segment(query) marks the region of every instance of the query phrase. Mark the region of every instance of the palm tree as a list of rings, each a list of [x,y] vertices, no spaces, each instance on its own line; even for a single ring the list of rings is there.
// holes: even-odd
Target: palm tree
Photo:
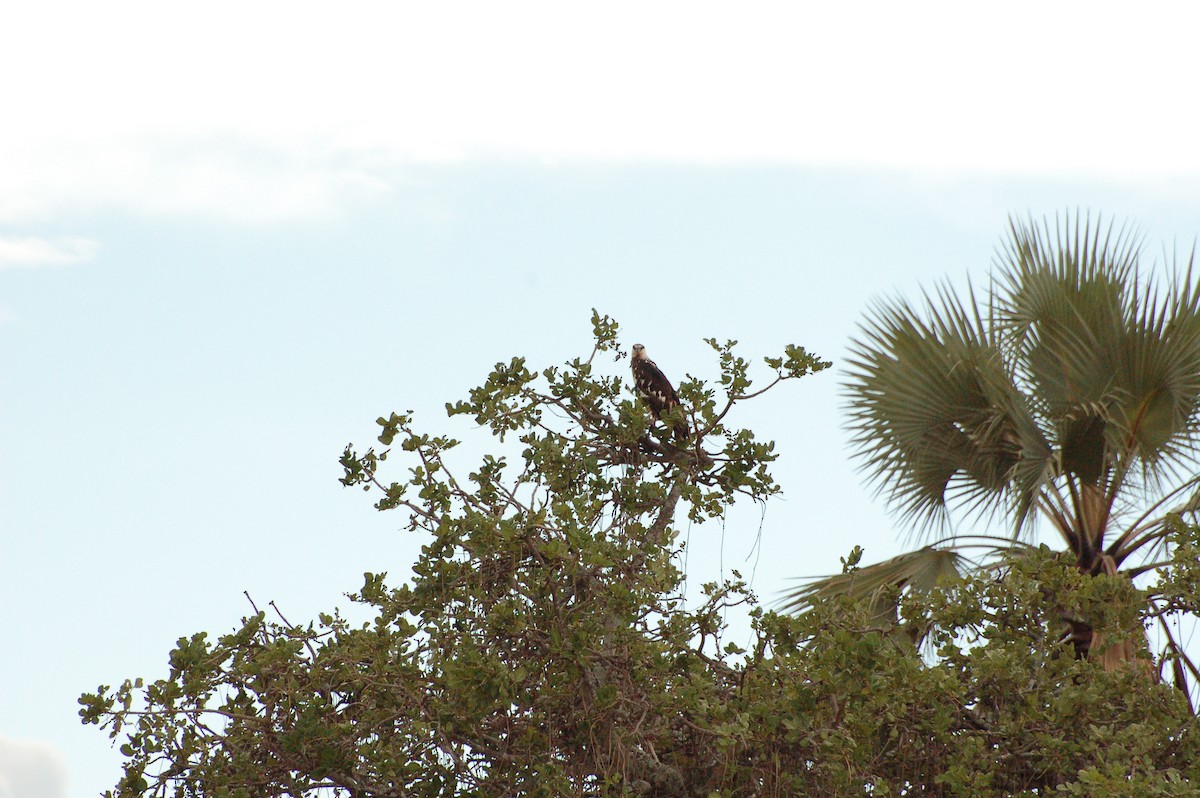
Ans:
[[[1192,282],[1191,258],[1182,273],[1174,268],[1164,284],[1140,268],[1141,241],[1127,229],[1076,216],[1055,224],[1012,221],[984,296],[969,287],[964,298],[944,286],[915,307],[902,299],[875,304],[853,345],[846,388],[855,454],[896,513],[918,531],[944,540],[858,572],[853,581],[859,590],[886,583],[920,589],[967,561],[946,554],[972,543],[952,531],[950,509],[987,521],[1003,520],[1005,528],[987,544],[1010,552],[1028,543],[1039,519],[1056,533],[1080,570],[1089,574],[1124,572],[1132,577],[1160,567],[1171,513],[1196,510],[1198,478],[1190,474],[1200,437],[1200,288]],[[815,596],[851,590],[845,576],[810,582],[789,596],[789,609],[802,610]],[[1072,640],[1082,656],[1102,649],[1087,623],[1074,623]],[[1168,649],[1181,658],[1178,644],[1164,623]]]

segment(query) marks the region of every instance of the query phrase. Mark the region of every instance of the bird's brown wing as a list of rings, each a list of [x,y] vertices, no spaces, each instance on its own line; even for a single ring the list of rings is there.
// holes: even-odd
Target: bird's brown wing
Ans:
[[[680,403],[674,387],[657,366],[650,360],[634,361],[633,368],[636,389],[639,395],[648,405],[656,418],[661,419],[663,414]],[[676,427],[676,436],[686,435],[688,431],[686,423]]]

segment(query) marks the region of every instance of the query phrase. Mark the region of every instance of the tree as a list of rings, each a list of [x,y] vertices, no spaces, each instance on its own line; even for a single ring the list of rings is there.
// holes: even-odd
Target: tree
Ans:
[[[1107,607],[1097,628],[1122,630],[1146,603],[1127,579],[1105,575],[1087,579],[1047,551],[1025,558],[1005,581],[970,579],[926,593],[887,597],[905,622],[930,626],[934,658],[903,644],[865,608],[842,597],[797,618],[764,611],[740,579],[706,586],[706,601],[690,609],[681,602],[676,517],[717,518],[738,495],[761,501],[778,491],[769,474],[773,447],[727,421],[740,402],[828,365],[795,346],[766,362],[773,375],[766,389],[751,387],[748,362],[716,341],[717,388],[691,378],[679,385],[691,436],[677,443],[670,419],[659,424],[596,359],[617,352],[617,325],[596,315],[592,356],[534,372],[519,358],[497,365],[484,384],[447,411],[469,417],[493,434],[496,449],[462,476],[454,439],[418,432],[409,413],[380,418],[382,452],[345,449],[343,483],[376,493],[378,509],[406,513],[410,530],[428,540],[409,580],[397,586],[370,572],[352,598],[371,618],[355,625],[335,611],[302,626],[258,610],[213,642],[204,632],[180,639],[162,680],[133,680],[80,697],[82,720],[106,728],[128,760],[114,795],[244,798],[275,796],[824,796],[1072,794],[1159,796],[1190,794],[1200,777],[1200,743],[1185,704],[1173,689],[1054,654],[1053,626],[1059,604]],[[755,638],[747,651],[722,640],[724,613],[733,605],[749,609]],[[1194,612],[1199,601],[1186,559],[1171,573],[1175,606]],[[1200,535],[1180,526],[1178,553],[1200,551]],[[401,456],[408,468],[396,482],[383,477]]]
[[[1199,478],[1193,475],[1200,413],[1200,291],[1190,269],[1170,273],[1165,286],[1141,265],[1141,241],[1127,230],[1076,216],[1052,228],[1013,221],[985,296],[942,288],[916,307],[903,300],[884,301],[873,308],[854,347],[847,384],[851,429],[859,460],[902,518],[928,534],[943,533],[943,540],[855,574],[854,591],[891,583],[924,589],[969,564],[959,553],[975,545],[1009,560],[1025,551],[1037,519],[1055,532],[1079,571],[1092,575],[1123,573],[1131,579],[1163,567],[1173,515],[1200,510]],[[1065,630],[1080,656],[1104,657],[1111,667],[1134,659],[1145,643],[1104,641],[1090,618],[1063,612]],[[1180,689],[1187,691],[1184,666],[1196,677],[1164,611],[1156,614]],[[804,609],[813,596],[852,590],[847,576],[809,583],[792,595],[792,609]],[[964,535],[951,528],[949,511],[956,508],[987,524],[1001,518],[1006,528],[987,536]],[[1161,594],[1148,599],[1162,607]]]

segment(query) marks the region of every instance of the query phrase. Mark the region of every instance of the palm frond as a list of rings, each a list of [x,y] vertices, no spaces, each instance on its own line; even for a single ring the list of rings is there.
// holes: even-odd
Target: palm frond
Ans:
[[[950,502],[984,513],[1010,509],[1007,503],[1015,504],[1021,525],[1035,501],[1037,491],[1048,476],[1052,451],[1026,399],[1013,382],[1010,367],[970,291],[966,304],[944,286],[918,310],[902,300],[877,304],[852,347],[845,393],[849,400],[851,437],[865,471],[903,517],[919,525],[942,519]]]
[[[1036,514],[1050,522],[1082,572],[1140,574],[1163,566],[1170,512],[1200,513],[1200,477],[1194,476],[1200,445],[1200,293],[1194,250],[1182,270],[1172,256],[1166,282],[1141,267],[1142,237],[1133,229],[1077,212],[1049,222],[1010,220],[1009,236],[998,252],[986,295],[978,298],[971,287],[961,296],[943,285],[916,306],[898,298],[873,305],[853,342],[845,388],[854,456],[895,512],[919,532],[945,531],[958,542],[948,517],[951,510],[1009,519],[1013,536],[999,550],[1001,563],[1021,556],[1020,537]],[[932,545],[875,565],[806,583],[786,596],[785,609],[803,612],[821,597],[847,595],[871,599],[896,588],[911,589],[964,567],[954,546]],[[1131,646],[1098,653],[1125,662],[1135,654]],[[896,612],[883,602],[877,612]]]
[[[872,600],[888,588],[912,589],[923,592],[961,578],[971,566],[971,561],[953,547],[939,547],[931,545],[870,565],[855,569],[849,572],[815,579],[788,593],[782,600],[780,606],[781,611],[796,613],[806,611],[817,599],[829,599],[846,596],[856,600]]]
[[[1112,467],[1124,478],[1136,463],[1143,481],[1153,481],[1193,455],[1197,411],[1200,406],[1200,290],[1192,281],[1191,261],[1182,277],[1174,270],[1166,293],[1160,292],[1155,280],[1140,273],[1141,238],[1129,230],[1078,216],[1057,223],[1053,234],[1048,224],[1012,222],[1010,239],[998,264],[999,319],[1018,363],[1018,379],[1039,397],[1046,414],[1045,422],[1062,454],[1063,471],[1095,484]]]

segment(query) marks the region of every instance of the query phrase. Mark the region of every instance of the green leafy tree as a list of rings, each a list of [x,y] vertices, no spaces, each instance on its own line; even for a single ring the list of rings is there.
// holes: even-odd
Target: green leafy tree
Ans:
[[[682,769],[660,765],[657,754],[670,739],[689,737],[687,702],[720,703],[703,697],[733,678],[713,647],[720,629],[718,614],[740,588],[711,586],[709,603],[693,612],[680,609],[675,522],[679,511],[696,521],[719,517],[739,495],[761,502],[779,490],[768,470],[774,446],[727,422],[737,403],[829,365],[795,346],[766,361],[774,376],[767,386],[752,386],[748,363],[727,343],[710,340],[720,372],[715,388],[692,378],[678,385],[694,434],[682,446],[632,395],[622,377],[599,374],[595,358],[617,352],[617,324],[596,314],[591,356],[535,372],[520,357],[497,365],[484,384],[446,409],[491,431],[508,456],[487,455],[471,469],[455,461],[456,440],[417,431],[408,413],[378,419],[385,451],[343,452],[344,483],[378,493],[377,508],[407,513],[409,529],[429,537],[408,584],[387,588],[382,575],[370,574],[353,599],[377,612],[376,622],[354,629],[335,613],[305,628],[274,624],[257,612],[235,633],[212,643],[203,632],[179,643],[168,678],[145,686],[137,682],[89,698],[85,717],[108,723],[115,734],[134,726],[122,751],[132,757],[120,795],[164,794],[169,782],[210,794],[299,794],[326,785],[357,795],[438,795],[479,790],[495,795],[579,793],[630,783],[670,795]],[[403,478],[385,481],[380,470],[397,449],[410,463]],[[692,755],[718,768],[720,752],[695,750]]]
[[[935,654],[924,656],[866,606],[845,595],[817,603],[800,618],[763,611],[741,580],[706,586],[706,599],[690,609],[682,603],[676,520],[717,518],[737,496],[763,501],[778,490],[769,473],[773,447],[729,423],[739,402],[828,365],[795,346],[768,360],[768,386],[750,385],[749,364],[728,344],[712,343],[719,371],[714,387],[690,378],[679,386],[692,438],[677,443],[669,419],[658,423],[601,364],[617,351],[617,325],[597,315],[592,356],[534,372],[519,358],[498,365],[467,400],[447,406],[451,416],[468,416],[494,435],[494,452],[462,470],[456,440],[418,432],[409,413],[379,418],[381,451],[343,452],[344,483],[374,493],[379,509],[405,514],[410,530],[427,541],[409,579],[398,585],[370,572],[352,599],[368,620],[354,624],[335,611],[301,626],[257,610],[228,635],[183,637],[169,656],[169,674],[152,682],[133,680],[80,697],[82,720],[106,728],[126,758],[124,777],[110,794],[122,798],[274,798],[278,796],[653,796],[678,797],[1103,795],[1145,798],[1192,795],[1200,778],[1200,739],[1185,701],[1172,688],[1060,654],[1055,629],[1061,609],[1090,614],[1096,629],[1116,636],[1145,614],[1145,595],[1120,575],[1087,576],[1048,550],[1032,551],[1001,580],[987,574],[925,592],[884,596],[903,624],[926,628]],[[1197,611],[1194,560],[1174,562],[1164,589],[1179,612]],[[754,637],[746,650],[722,640],[725,612],[736,605],[749,610]],[[1196,530],[1177,524],[1177,555],[1200,550]],[[852,554],[843,575],[852,580],[860,568]]]
[[[1160,569],[1166,559],[1172,516],[1200,509],[1194,468],[1200,412],[1200,291],[1190,268],[1169,274],[1165,284],[1142,266],[1140,241],[1126,230],[1076,217],[1054,227],[1013,222],[984,296],[941,288],[917,307],[902,299],[882,302],[872,309],[854,346],[846,389],[857,457],[903,520],[941,541],[856,573],[813,582],[793,594],[791,607],[802,610],[818,594],[873,591],[886,584],[926,589],[970,564],[960,553],[973,546],[1009,559],[1024,552],[1037,521],[1054,532],[1081,573],[1136,576]],[[1081,656],[1101,656],[1112,666],[1137,658],[1146,644],[1125,639],[1120,646],[1099,636],[1092,618],[1063,611],[1064,630]],[[1182,662],[1196,675],[1174,634],[1169,612],[1155,613],[1166,641],[1166,662]],[[963,534],[949,519],[952,508],[985,525],[986,536]],[[1161,606],[1160,594],[1147,598]]]

